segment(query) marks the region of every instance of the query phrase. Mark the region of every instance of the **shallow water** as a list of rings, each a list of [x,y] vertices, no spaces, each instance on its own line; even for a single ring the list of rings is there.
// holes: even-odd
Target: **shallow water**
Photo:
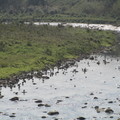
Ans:
[[[36,78],[30,80],[26,80],[26,84],[25,82],[22,86],[23,80],[19,80],[21,81],[11,89],[8,87],[1,87],[1,94],[5,96],[0,100],[0,120],[42,120],[41,116],[46,116],[45,120],[53,120],[56,118],[62,120],[74,120],[81,116],[86,118],[86,120],[112,120],[110,119],[117,120],[120,116],[120,57],[109,56],[99,55],[93,55],[95,59],[94,60],[86,59],[82,60],[66,70],[58,70],[56,67],[54,70],[54,75],[49,79],[45,80]],[[107,114],[104,110],[99,113],[96,113],[95,106],[99,106],[99,108],[103,108],[107,109],[109,107],[115,112],[112,114]],[[44,105],[45,104],[51,105],[51,107],[47,107],[43,106],[38,108],[38,103],[35,103],[35,100],[42,100]],[[59,115],[48,116],[47,112],[57,110]],[[11,98],[16,96],[20,98],[20,100],[15,102],[16,101],[10,101]],[[47,71],[47,76],[50,76],[50,71],[51,70]],[[19,89],[18,84],[22,84],[20,88]],[[86,68],[86,72],[82,71]],[[22,93],[25,89],[26,93]],[[114,103],[107,103],[111,101]],[[16,117],[9,117],[13,115]],[[18,94],[16,95],[16,91]]]
[[[120,32],[120,26],[116,26],[108,24],[94,24],[80,23],[67,23],[53,22],[35,22],[32,24],[37,25],[45,25],[56,26],[60,25],[67,26],[77,27],[86,28],[92,29],[103,30],[108,30],[118,32]],[[25,22],[25,24],[31,24],[29,22]]]

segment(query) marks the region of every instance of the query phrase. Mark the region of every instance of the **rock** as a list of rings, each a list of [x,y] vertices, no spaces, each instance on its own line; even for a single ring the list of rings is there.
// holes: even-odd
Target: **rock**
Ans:
[[[43,113],[47,113],[47,111],[43,111]]]
[[[109,101],[108,103],[113,103],[113,101]]]
[[[95,109],[99,109],[99,106],[95,106]]]
[[[3,95],[0,95],[0,99],[4,97]]]
[[[97,113],[104,112],[105,110],[105,108],[99,108],[99,106],[95,106],[95,109]]]
[[[52,107],[50,105],[46,104],[43,106],[48,107]]]
[[[44,106],[44,104],[38,104],[38,107],[40,107]]]
[[[50,105],[46,104],[38,104],[38,107],[42,107],[43,106],[48,107],[52,107]]]
[[[58,115],[60,113],[57,111],[52,111],[47,113],[49,114],[47,115]]]
[[[35,77],[40,78],[42,77],[43,73],[41,72],[37,72],[35,75]]]
[[[70,98],[68,96],[64,98]]]
[[[42,103],[42,100],[38,100],[36,101],[34,102],[36,103]]]
[[[110,116],[110,118],[115,118],[112,116]]]
[[[49,79],[49,77],[44,75],[42,75],[42,78],[45,79]]]
[[[18,101],[20,99],[18,97],[14,97],[9,100],[13,101]]]
[[[47,117],[45,116],[40,117],[44,119]]]
[[[95,95],[92,93],[90,93],[90,95]]]
[[[88,59],[93,60],[94,60],[94,57],[92,56]]]
[[[79,117],[79,118],[76,119],[78,120],[83,120],[87,119],[83,117]]]
[[[27,93],[24,89],[22,92],[23,94]]]
[[[87,108],[87,106],[83,106],[82,108]]]
[[[100,65],[100,62],[98,60],[97,64]]]
[[[33,85],[36,85],[38,83],[33,83]]]
[[[15,115],[11,115],[8,117],[17,117]]]
[[[64,100],[57,100],[56,104],[62,102]]]
[[[94,99],[98,99],[98,97],[94,97]]]
[[[110,108],[108,108],[104,111],[109,114],[111,114],[115,112]]]
[[[75,73],[79,72],[75,69],[71,72]]]

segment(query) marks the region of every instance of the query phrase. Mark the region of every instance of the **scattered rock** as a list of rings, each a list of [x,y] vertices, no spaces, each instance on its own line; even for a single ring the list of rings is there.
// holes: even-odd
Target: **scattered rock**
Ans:
[[[42,77],[43,73],[41,72],[37,72],[35,75],[35,77],[40,78]]]
[[[49,79],[49,77],[44,75],[42,75],[42,78],[45,79]]]
[[[44,119],[48,117],[45,116],[40,117]]]
[[[87,106],[83,106],[82,108],[87,108]]]
[[[94,60],[94,57],[92,56],[88,59],[93,60]]]
[[[98,99],[98,97],[94,97],[94,99]]]
[[[54,120],[58,120],[56,117]]]
[[[111,114],[115,112],[110,108],[108,108],[104,111],[109,114]]]
[[[47,111],[43,111],[43,113],[47,113]]]
[[[73,86],[76,87],[76,85]]]
[[[36,103],[42,103],[42,100],[38,100],[36,101],[34,102]]]
[[[15,115],[11,115],[8,117],[17,117]]]
[[[52,107],[50,105],[46,104],[38,104],[38,107],[43,107],[41,106],[48,107]]]
[[[68,96],[64,98],[70,98]]]
[[[85,74],[87,71],[87,69],[85,68],[83,69],[82,67],[82,70]]]
[[[100,106],[95,106],[95,109],[98,109],[99,107]]]
[[[97,64],[100,65],[100,62],[98,60]]]
[[[18,97],[14,97],[9,100],[13,101],[18,101],[20,99]]]
[[[110,118],[115,118],[112,116],[110,116]]]
[[[14,94],[18,95],[18,92],[14,92]]]
[[[109,101],[108,103],[113,103],[113,101]]]
[[[48,107],[52,107],[50,105],[46,104],[43,106]]]
[[[76,119],[78,120],[83,120],[87,119],[83,117],[79,117],[79,118]]]
[[[56,104],[62,102],[64,100],[57,100]]]
[[[24,89],[22,92],[23,94],[27,93]]]
[[[90,95],[95,95],[92,93],[90,93]]]
[[[44,104],[38,104],[38,107],[40,107],[44,106]]]
[[[1,115],[3,112],[0,112]]]
[[[60,113],[57,111],[52,111],[47,113],[49,114],[47,115],[58,115]]]
[[[0,99],[4,97],[3,95],[0,95]]]
[[[38,83],[33,83],[33,85],[36,85]]]
[[[95,106],[95,109],[97,113],[104,112],[105,110],[105,108],[99,108],[99,106]]]
[[[79,72],[75,69],[71,72],[75,73]]]

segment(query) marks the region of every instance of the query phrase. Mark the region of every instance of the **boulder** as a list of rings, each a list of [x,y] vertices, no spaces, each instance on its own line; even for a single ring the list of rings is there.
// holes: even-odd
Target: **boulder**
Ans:
[[[57,111],[51,111],[47,113],[49,114],[47,115],[58,115],[60,113]]]
[[[77,120],[85,120],[87,118],[82,117],[78,117]]]
[[[110,108],[108,108],[104,111],[109,114],[111,114],[115,112]]]
[[[44,106],[44,104],[38,104],[38,107],[40,107]]]
[[[13,101],[18,101],[20,99],[18,97],[14,97],[9,100]]]
[[[45,116],[40,117],[44,119],[47,117]]]
[[[42,100],[36,100],[35,103],[42,103]]]

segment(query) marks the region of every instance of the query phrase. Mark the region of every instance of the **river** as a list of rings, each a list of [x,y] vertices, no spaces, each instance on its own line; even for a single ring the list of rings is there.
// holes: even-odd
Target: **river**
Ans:
[[[118,48],[114,54],[107,54],[107,53],[91,55],[89,58],[78,61],[72,66],[67,69],[59,69],[56,67],[47,71],[48,72],[43,72],[45,76],[49,76],[49,79],[37,78],[21,80],[17,84],[12,87],[0,86],[0,96],[2,96],[0,99],[0,120],[44,120],[42,119],[49,120],[85,120],[83,119],[90,120],[118,120],[120,117],[120,52]],[[15,101],[11,101],[10,98],[18,97],[20,99]],[[57,115],[51,115],[48,113],[57,111]],[[51,76],[51,72],[52,74],[54,76]]]
[[[37,25],[44,25],[57,26],[59,25],[66,26],[78,27],[85,28],[93,29],[102,30],[108,30],[118,32],[120,32],[120,27],[118,26],[116,26],[108,24],[94,24],[80,23],[68,23],[54,22],[35,22],[32,24]],[[25,22],[25,24],[31,24],[29,22]]]

